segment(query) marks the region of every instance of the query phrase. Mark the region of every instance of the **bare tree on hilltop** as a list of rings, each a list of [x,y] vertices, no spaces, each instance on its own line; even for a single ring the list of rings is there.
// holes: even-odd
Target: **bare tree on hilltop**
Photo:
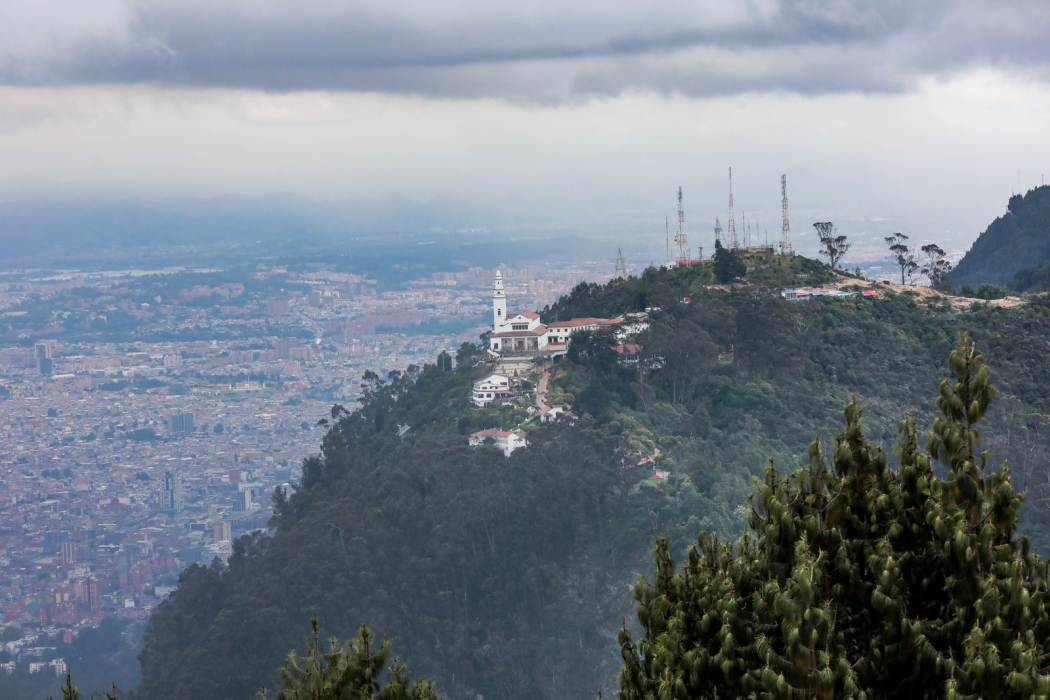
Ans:
[[[834,269],[842,258],[850,248],[851,244],[847,242],[847,236],[843,235],[837,235],[837,231],[832,222],[817,222],[813,224],[818,234],[822,248],[818,253],[827,258],[830,266]]]
[[[910,238],[901,232],[897,232],[890,236],[884,239],[889,246],[890,254],[889,260],[901,270],[901,286],[905,285],[905,275],[907,274],[909,282],[914,274],[920,267],[915,258],[915,252],[905,242]]]

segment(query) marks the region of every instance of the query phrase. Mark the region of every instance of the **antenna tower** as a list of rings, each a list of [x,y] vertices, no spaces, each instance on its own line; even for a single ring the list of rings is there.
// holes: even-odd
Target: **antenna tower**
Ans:
[[[730,166],[729,171],[729,217],[727,227],[727,237],[730,248],[734,250],[738,248],[734,210],[734,205],[732,189],[732,169]]]
[[[717,244],[722,242],[722,229],[720,221],[716,216],[716,221],[714,229],[715,236]]]
[[[669,224],[669,217],[665,216],[665,245],[666,249],[665,258],[665,264],[670,265],[671,260],[670,247]]]
[[[622,253],[622,249],[618,248],[618,255],[614,262],[616,266],[616,276],[627,280],[629,275],[628,273],[626,260]]]
[[[685,218],[683,204],[683,195],[681,185],[678,192],[678,232],[676,235],[675,240],[678,246],[678,265],[688,264],[689,260],[689,255],[687,235],[684,229],[684,224]]]
[[[781,255],[789,255],[793,254],[793,249],[790,237],[790,227],[788,213],[788,200],[786,192],[786,174],[781,175],[782,209],[782,228]]]

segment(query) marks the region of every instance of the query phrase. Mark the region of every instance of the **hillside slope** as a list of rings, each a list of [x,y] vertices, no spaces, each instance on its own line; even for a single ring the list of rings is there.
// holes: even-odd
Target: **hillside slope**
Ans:
[[[630,586],[647,565],[653,536],[665,530],[680,551],[703,529],[734,538],[744,529],[751,483],[772,457],[787,469],[804,461],[809,442],[838,424],[852,393],[865,405],[869,439],[891,449],[902,413],[926,407],[948,369],[944,364],[959,332],[968,331],[988,356],[1002,394],[987,422],[993,459],[1010,458],[1015,487],[1037,501],[1047,496],[1050,399],[1042,380],[1050,374],[1050,302],[1038,298],[1015,310],[984,306],[960,313],[948,304],[925,306],[903,296],[875,300],[827,298],[792,304],[761,284],[731,293],[707,288],[709,269],[648,270],[642,277],[581,287],[544,313],[549,319],[575,315],[606,316],[655,306],[649,328],[634,339],[642,352],[626,358],[610,349],[617,341],[601,334],[577,338],[564,362],[553,369],[551,403],[571,403],[582,418],[574,425],[525,423],[531,445],[506,458],[492,447],[467,448],[465,436],[484,427],[517,425],[525,416],[523,410],[477,411],[468,405],[470,383],[485,371],[476,348],[462,347],[455,371],[443,362],[387,378],[366,377],[364,406],[352,414],[341,414],[323,442],[321,458],[306,461],[301,487],[287,500],[279,499],[276,535],[241,540],[228,567],[191,567],[151,621],[142,655],[144,696],[161,700],[248,699],[262,685],[273,687],[285,652],[301,644],[316,611],[326,634],[347,638],[362,623],[391,638],[415,675],[433,678],[450,698],[577,698],[613,688],[619,663],[614,637],[623,619],[633,619]],[[1031,505],[1022,512],[1022,527],[1044,551],[1050,542],[1050,519]],[[810,274],[805,261],[749,261],[750,267],[779,266],[776,279]],[[413,426],[401,440],[398,423]]]
[[[950,280],[954,286],[968,285],[975,288],[981,284],[1005,285],[1018,273],[1025,269],[1050,263],[1050,186],[1041,186],[1027,192],[1024,196],[1016,195],[1010,198],[1007,213],[993,221],[977,239],[950,275]]]

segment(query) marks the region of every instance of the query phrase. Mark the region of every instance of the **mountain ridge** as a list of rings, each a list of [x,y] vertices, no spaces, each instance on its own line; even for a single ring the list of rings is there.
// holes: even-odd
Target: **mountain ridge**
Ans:
[[[988,352],[1004,392],[988,429],[1019,420],[1026,428],[988,446],[1015,464],[1015,483],[1040,498],[1045,472],[1033,455],[1050,447],[1050,430],[1041,430],[1050,401],[1037,387],[1050,362],[1037,339],[1050,333],[1050,302],[1039,298],[1013,310],[981,305],[963,313],[945,304],[921,305],[905,295],[787,302],[777,287],[815,264],[799,257],[748,259],[749,275],[769,281],[734,291],[713,290],[711,267],[656,269],[604,285],[581,285],[543,316],[608,316],[650,308],[650,327],[634,339],[643,350],[634,362],[612,351],[614,337],[597,333],[575,339],[564,362],[554,368],[550,400],[572,404],[581,417],[576,425],[526,423],[530,445],[506,458],[493,447],[468,448],[467,436],[480,428],[516,426],[528,417],[524,408],[478,411],[468,406],[471,382],[487,370],[481,346],[463,345],[453,371],[445,361],[383,377],[365,375],[362,408],[349,414],[336,409],[319,457],[305,461],[302,481],[293,494],[277,496],[276,534],[241,539],[227,566],[190,567],[176,591],[153,615],[143,648],[143,695],[161,700],[246,699],[275,676],[286,651],[301,644],[310,615],[318,613],[325,632],[346,638],[362,623],[389,637],[419,675],[432,678],[449,697],[576,697],[612,689],[620,660],[610,640],[631,612],[630,584],[645,570],[653,536],[665,531],[682,548],[705,530],[733,540],[742,533],[752,484],[771,457],[781,465],[803,464],[810,440],[838,423],[852,393],[865,403],[871,441],[892,445],[902,413],[925,407],[947,371],[943,361],[960,331],[970,331]],[[1021,523],[1039,547],[1050,545],[1050,522],[1036,509],[1027,509]],[[403,440],[396,434],[399,423],[413,426]],[[812,273],[832,274],[818,263]]]
[[[1050,263],[1050,184],[1031,189],[1024,195],[1015,195],[1010,198],[1006,213],[994,220],[977,238],[949,276],[950,282],[957,287],[964,285],[976,287],[982,284],[1007,285],[1023,270]]]

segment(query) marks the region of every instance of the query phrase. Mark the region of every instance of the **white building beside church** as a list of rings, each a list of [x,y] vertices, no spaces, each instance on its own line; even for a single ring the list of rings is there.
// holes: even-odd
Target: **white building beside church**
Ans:
[[[508,316],[506,295],[503,283],[501,271],[496,269],[493,297],[493,326],[490,341],[490,348],[494,353],[503,354],[557,353],[566,349],[571,335],[577,332],[590,331],[611,327],[622,322],[622,319],[607,319],[585,318],[553,323],[548,326],[541,323],[539,314],[531,311],[521,312],[512,316]]]

